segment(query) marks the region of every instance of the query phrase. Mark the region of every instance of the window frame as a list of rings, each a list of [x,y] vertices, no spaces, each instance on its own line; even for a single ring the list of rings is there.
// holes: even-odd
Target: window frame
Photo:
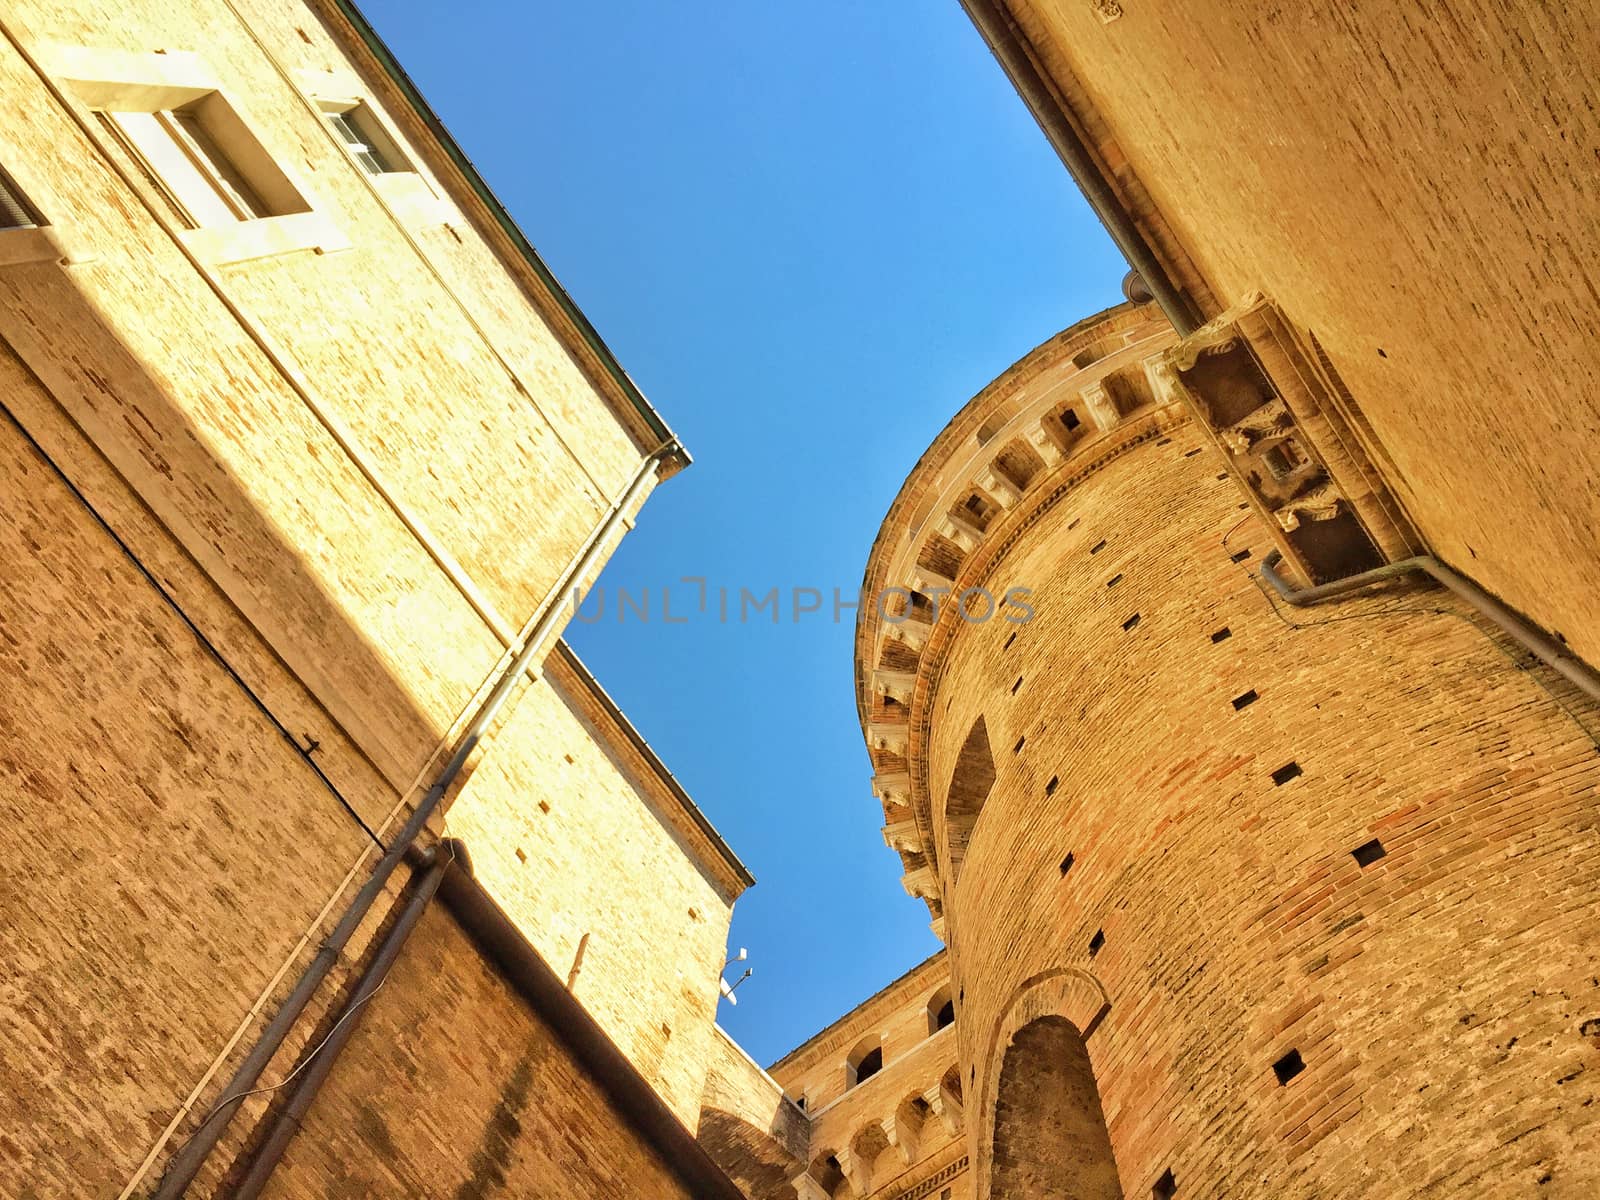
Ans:
[[[92,134],[105,153],[131,166],[130,183],[157,212],[157,217],[202,265],[215,266],[299,251],[328,252],[351,246],[289,164],[294,160],[274,147],[266,129],[198,54],[187,51],[143,53],[46,44],[38,49],[41,64],[90,120]],[[173,185],[115,119],[118,113],[171,114],[161,122],[173,148],[194,169],[187,189]],[[196,213],[197,186],[210,187],[231,218],[221,222],[218,210]],[[252,209],[252,196],[267,213],[240,218],[239,211]],[[192,111],[194,122],[185,119],[184,110]]]

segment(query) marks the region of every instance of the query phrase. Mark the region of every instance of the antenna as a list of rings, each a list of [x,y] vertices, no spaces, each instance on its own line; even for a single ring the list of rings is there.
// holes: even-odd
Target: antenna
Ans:
[[[739,978],[731,985],[724,979],[719,978],[719,988],[721,996],[727,999],[731,1005],[737,1005],[737,1000],[734,992],[744,981],[753,975],[753,968],[747,967]],[[743,950],[738,958],[730,960],[730,964],[737,961],[743,961]]]

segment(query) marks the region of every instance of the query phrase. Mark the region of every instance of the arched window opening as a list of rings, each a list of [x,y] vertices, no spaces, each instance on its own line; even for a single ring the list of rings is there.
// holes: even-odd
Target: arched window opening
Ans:
[[[996,773],[985,722],[981,715],[971,728],[958,756],[946,801],[945,823],[952,887],[957,882],[967,846],[981,810],[995,781]]]
[[[1078,1030],[1065,1018],[1047,1015],[1028,1024],[1015,1034],[1002,1060],[996,1100],[991,1197],[995,1200],[1120,1200],[1123,1196],[1108,1132],[1086,1045]]]
[[[934,993],[927,1005],[928,1032],[930,1036],[942,1029],[954,1024],[955,1016],[954,1000],[948,983]]]
[[[861,1040],[846,1058],[846,1090],[853,1087],[881,1071],[884,1064],[882,1047],[878,1035],[875,1034]]]
[[[883,1061],[881,1048],[874,1048],[864,1056],[856,1068],[856,1083],[863,1082],[882,1069]]]

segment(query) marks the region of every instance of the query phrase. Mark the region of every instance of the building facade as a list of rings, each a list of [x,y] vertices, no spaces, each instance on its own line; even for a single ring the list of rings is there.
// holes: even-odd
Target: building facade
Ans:
[[[906,611],[864,609],[857,630],[858,704],[890,842],[946,944],[974,1197],[1391,1197],[1453,1194],[1587,1196],[1600,1186],[1595,1117],[1600,948],[1596,940],[1600,706],[1482,609],[1422,576],[1383,566],[1412,539],[1362,465],[1321,456],[1328,380],[1310,349],[1259,303],[1182,342],[1152,306],[1127,305],[1083,322],[1039,347],[965,406],[917,464],[887,516],[867,566],[867,592],[910,596]],[[1300,373],[1292,404],[1260,383],[1262,365]],[[990,601],[1022,588],[1028,611],[978,621]]]
[[[17,860],[0,889],[0,1193],[13,1196],[738,1195],[691,1137],[718,1038],[713,1023],[731,906],[751,878],[560,637],[574,590],[591,582],[656,485],[688,457],[539,259],[359,14],[341,1],[50,2],[9,4],[0,19],[0,184],[0,629],[0,808]]]
[[[763,1071],[731,1043],[711,1070],[697,1136],[753,1200],[924,1200],[971,1200],[975,1194],[965,1127],[962,1080],[956,1055],[955,1009],[945,953],[939,952],[858,1005]]]

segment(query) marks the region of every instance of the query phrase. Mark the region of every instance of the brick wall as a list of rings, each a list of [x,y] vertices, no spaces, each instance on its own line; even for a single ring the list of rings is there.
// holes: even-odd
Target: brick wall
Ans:
[[[1600,281],[1590,249],[1600,228],[1594,150],[1600,137],[1589,72],[1576,66],[1570,49],[1600,40],[1600,16],[1592,5],[1530,5],[1509,0],[1455,0],[1427,6],[1270,5],[1234,0],[1175,5],[1125,2],[1109,24],[1084,0],[1007,0],[1123,196],[1176,275],[1210,303],[1208,318],[1256,289],[1272,295],[1299,326],[1314,331],[1379,439],[1390,484],[1434,549],[1452,564],[1568,640],[1590,663],[1600,662],[1594,533],[1600,506],[1593,442],[1600,427]]]
[[[782,1088],[718,1027],[714,1033],[697,1136],[708,1153],[753,1200],[794,1200],[795,1194],[789,1182],[808,1162],[810,1121],[784,1094]]]
[[[742,887],[714,853],[690,843],[678,804],[637,758],[631,760],[615,726],[595,706],[588,687],[562,651],[548,662],[545,676],[524,690],[446,816],[449,833],[468,842],[476,874],[532,942],[638,1068],[691,1130],[697,1122],[713,1038],[719,974],[724,961],[733,900]]]
[[[135,1178],[146,1191],[219,1090],[371,866],[369,838],[425,783],[515,630],[525,625],[655,443],[576,321],[515,248],[349,31],[321,22],[332,8],[197,0],[112,6],[89,1],[11,5],[0,19],[0,90],[13,117],[0,132],[0,162],[44,215],[68,260],[17,255],[34,233],[0,232],[0,399],[0,467],[7,479],[0,511],[0,658],[13,685],[0,700],[0,816],[26,858],[0,887],[0,941],[14,973],[0,1000],[0,1193],[115,1197]],[[513,914],[552,960],[568,962],[590,934],[577,994],[689,1125],[697,1118],[730,905],[746,878],[592,682],[562,660],[522,692],[476,756],[447,816]],[[165,210],[82,104],[72,79],[114,79],[120,54],[150,65],[201,59],[265,149],[301,184],[321,232],[317,245],[198,267],[153,213]],[[312,77],[372,108],[412,161],[421,208],[389,207],[308,104]],[[340,990],[387,905],[381,901],[263,1080],[281,1079]],[[194,1190],[212,1191],[268,1102],[251,1099]],[[651,1195],[648,1169],[615,1167]],[[591,579],[627,525],[603,541]]]
[[[1268,542],[1186,424],[1111,459],[1047,506],[1023,504],[985,542],[1011,550],[973,568],[974,576],[1033,586],[1036,617],[1023,627],[960,626],[940,669],[924,660],[932,725],[928,775],[937,812],[970,726],[984,717],[998,774],[974,827],[958,885],[944,884],[971,1134],[982,1196],[989,1187],[998,1076],[1012,1037],[1036,1016],[1064,1015],[1086,1039],[1124,1192],[1144,1196],[1171,1169],[1180,1194],[1329,1198],[1431,1194],[1585,1196],[1600,1183],[1595,1145],[1596,1047],[1585,1023],[1600,1015],[1600,962],[1592,935],[1600,828],[1595,816],[1597,712],[1445,593],[1410,586],[1304,611],[1275,608],[1250,570]],[[1362,866],[1351,853],[1377,838],[1386,856]]]
[[[623,1119],[569,1049],[487,963],[446,911],[436,904],[425,914],[378,994],[263,1194],[276,1200],[340,1200],[354,1196],[432,1196],[484,1200],[491,1196],[690,1197],[691,1193]]]

